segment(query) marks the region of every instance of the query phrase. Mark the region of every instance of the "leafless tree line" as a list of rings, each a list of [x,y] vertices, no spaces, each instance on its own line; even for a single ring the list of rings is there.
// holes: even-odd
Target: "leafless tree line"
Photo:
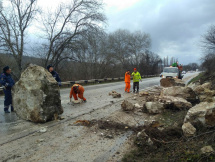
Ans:
[[[178,58],[172,57],[169,59],[169,56],[165,57],[163,59],[163,66],[166,67],[170,66],[174,63],[178,62]]]
[[[40,11],[37,5],[37,0],[5,0],[5,1],[0,10],[0,49],[1,53],[13,56],[14,64],[16,64],[17,73],[18,77],[22,71],[26,66],[26,61],[23,61],[28,38],[28,28],[32,25],[40,24],[38,30],[40,34],[40,43],[33,46],[32,50],[36,61],[33,61],[33,57],[30,62],[35,62],[40,65],[45,67],[49,64],[52,64],[60,74],[63,80],[90,79],[94,78],[117,77],[122,76],[127,69],[131,70],[135,67],[143,74],[153,74],[158,73],[158,67],[162,61],[158,55],[150,51],[151,41],[150,35],[141,31],[131,32],[127,30],[120,30],[110,33],[105,33],[103,27],[106,22],[106,18],[103,12],[103,3],[99,0],[71,0],[66,4],[60,4],[55,11]],[[40,57],[40,62],[36,59]]]

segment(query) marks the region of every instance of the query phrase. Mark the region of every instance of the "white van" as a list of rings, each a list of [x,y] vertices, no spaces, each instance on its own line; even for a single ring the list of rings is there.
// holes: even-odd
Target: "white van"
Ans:
[[[165,67],[163,70],[163,71],[160,75],[161,78],[178,78],[179,76],[179,71],[177,67]]]

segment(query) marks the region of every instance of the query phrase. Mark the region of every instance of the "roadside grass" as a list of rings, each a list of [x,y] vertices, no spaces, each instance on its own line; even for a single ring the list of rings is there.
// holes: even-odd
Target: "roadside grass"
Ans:
[[[200,73],[200,74],[192,79],[188,82],[188,85],[192,83],[198,82],[205,74],[206,73]]]

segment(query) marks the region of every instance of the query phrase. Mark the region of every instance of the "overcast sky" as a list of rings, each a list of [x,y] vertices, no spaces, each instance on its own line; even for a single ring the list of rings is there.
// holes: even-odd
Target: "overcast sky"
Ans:
[[[180,63],[185,64],[192,62],[200,62],[200,58],[202,53],[201,44],[200,42],[203,34],[205,33],[210,25],[215,24],[215,0],[103,0],[105,4],[105,13],[108,19],[107,32],[112,32],[118,29],[127,29],[131,31],[140,30],[150,34],[152,39],[152,51],[160,55],[162,58],[166,56],[178,58]],[[43,9],[52,8],[60,3],[64,2],[68,2],[70,0],[39,0],[39,5],[41,5]]]
[[[167,56],[171,57],[175,57],[179,59],[180,63],[186,64],[192,62],[199,62],[202,53],[202,49],[200,47],[201,36],[206,32],[208,28],[211,24],[215,24],[215,0],[103,0],[106,4],[105,11],[108,18],[108,25],[107,30],[111,32],[120,29],[127,29],[131,31],[140,30],[150,34],[152,39],[152,50],[158,54],[162,57]]]

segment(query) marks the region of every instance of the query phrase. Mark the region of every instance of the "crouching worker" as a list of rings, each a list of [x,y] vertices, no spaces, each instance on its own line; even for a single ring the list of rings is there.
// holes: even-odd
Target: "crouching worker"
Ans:
[[[11,106],[11,112],[15,111],[14,110],[13,106],[12,105],[12,97],[11,90],[15,83],[14,82],[14,81],[11,76],[11,68],[10,70],[9,66],[7,66],[3,68],[3,72],[0,76],[0,82],[3,87],[4,95],[5,93],[4,108],[4,112],[6,113],[10,113],[9,108],[10,104]]]
[[[83,93],[84,95],[84,90],[83,86],[82,86],[79,84],[74,84],[71,89],[70,94],[70,101],[72,97],[73,96],[75,100],[79,100],[77,99],[79,98],[83,100],[85,102],[86,102],[86,98],[84,98]],[[78,93],[78,97],[77,96]]]

